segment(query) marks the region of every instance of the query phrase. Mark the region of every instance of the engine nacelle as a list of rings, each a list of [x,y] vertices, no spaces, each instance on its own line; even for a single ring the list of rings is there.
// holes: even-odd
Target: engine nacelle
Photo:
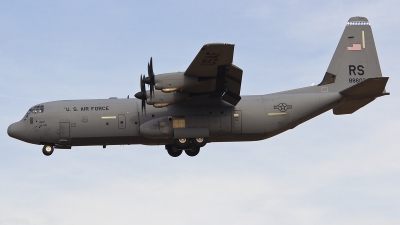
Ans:
[[[172,104],[183,101],[187,100],[189,97],[189,95],[190,94],[181,92],[165,93],[161,91],[155,91],[152,97],[150,99],[150,93],[148,90],[146,94],[148,96],[147,100],[147,104],[152,105],[157,108],[165,107]]]
[[[155,79],[155,89],[160,90],[165,93],[174,92],[178,90],[180,90],[186,87],[194,86],[198,83],[198,79],[197,77],[193,77],[185,76],[183,72],[177,72],[175,73],[169,73],[156,75],[154,79]]]

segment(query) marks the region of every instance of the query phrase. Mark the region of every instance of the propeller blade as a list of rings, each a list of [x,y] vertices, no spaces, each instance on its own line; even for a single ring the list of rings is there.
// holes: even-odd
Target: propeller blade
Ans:
[[[148,76],[147,80],[149,85],[150,85],[150,96],[152,97],[154,93],[155,77],[153,69],[152,57],[151,56],[150,61],[148,64]]]
[[[147,95],[145,87],[144,76],[145,75],[141,75],[140,78],[140,85],[141,91],[135,94],[135,97],[139,99],[141,99],[141,104],[142,112],[143,114],[143,110],[146,114],[146,107]]]
[[[146,113],[146,105],[145,101],[147,100],[143,99],[142,100],[141,105],[142,111],[142,115],[144,110],[145,115]]]
[[[142,108],[142,115],[144,110],[145,114],[146,112],[146,102],[147,98],[145,84],[144,80],[145,76],[146,75],[141,75],[141,91],[143,94],[141,95],[143,95],[141,104]]]
[[[142,92],[146,92],[145,85],[145,83],[143,79],[144,79],[144,75],[141,75],[140,83],[141,91]]]
[[[154,74],[153,70],[152,57],[150,59],[150,70],[149,74]]]

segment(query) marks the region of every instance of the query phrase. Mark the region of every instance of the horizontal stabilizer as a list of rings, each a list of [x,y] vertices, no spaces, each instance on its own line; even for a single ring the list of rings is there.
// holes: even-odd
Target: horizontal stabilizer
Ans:
[[[333,112],[335,115],[350,114],[354,113],[354,112],[368,104],[374,100],[378,97],[385,95],[389,95],[389,93],[385,92],[385,87],[389,77],[378,77],[376,78],[370,78],[351,87],[346,89],[340,93],[347,97],[344,103],[337,106],[333,108]]]
[[[387,77],[375,77],[377,78],[372,78],[366,79],[366,80],[348,88],[340,92],[343,95],[351,97],[357,97],[357,99],[363,98],[374,97],[378,97],[389,94],[384,91],[385,89],[386,84],[389,78]]]
[[[340,105],[333,108],[333,112],[335,115],[350,114],[354,113],[354,112],[368,104],[374,100],[376,99],[374,98],[369,98],[365,99],[356,101],[352,101],[346,102]]]

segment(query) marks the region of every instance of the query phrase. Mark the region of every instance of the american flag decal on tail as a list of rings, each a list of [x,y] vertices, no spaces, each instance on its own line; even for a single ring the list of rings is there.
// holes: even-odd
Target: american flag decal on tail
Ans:
[[[353,43],[352,46],[348,47],[347,48],[348,51],[361,51],[361,44],[359,43]]]

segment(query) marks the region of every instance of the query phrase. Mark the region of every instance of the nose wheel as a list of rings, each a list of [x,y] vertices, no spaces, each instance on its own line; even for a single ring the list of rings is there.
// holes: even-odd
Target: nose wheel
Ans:
[[[54,149],[54,147],[50,145],[44,145],[42,151],[44,155],[49,156],[53,153]]]

